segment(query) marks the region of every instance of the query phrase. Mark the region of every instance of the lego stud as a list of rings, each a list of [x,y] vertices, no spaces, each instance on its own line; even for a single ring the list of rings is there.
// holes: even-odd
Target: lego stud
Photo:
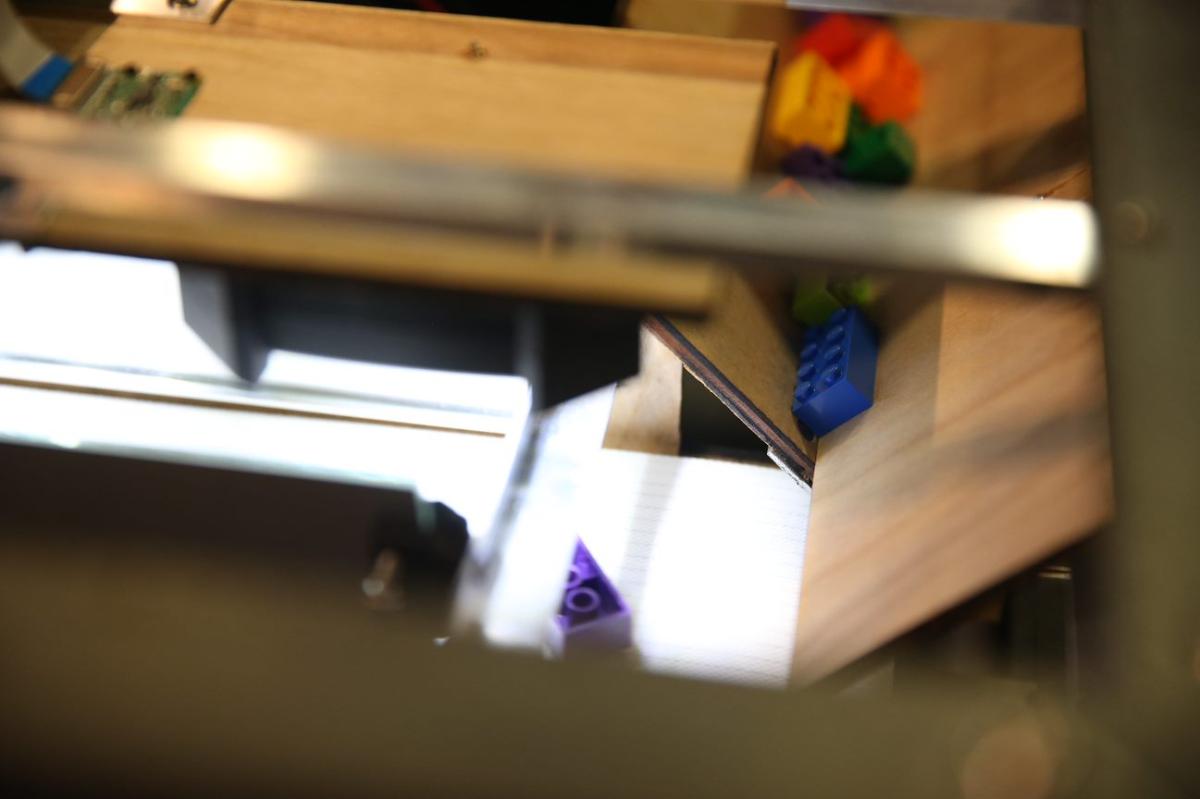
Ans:
[[[870,407],[873,401],[877,347],[875,336],[859,309],[837,310],[824,325],[811,328],[807,331],[808,342],[803,349],[802,362],[798,370],[792,410],[802,429],[818,436],[824,435]]]
[[[576,588],[580,586],[585,578],[583,570],[576,564],[572,564],[569,570],[566,586],[568,590]]]
[[[566,596],[564,603],[568,611],[577,614],[590,614],[599,609],[601,602],[599,594],[591,588],[582,587],[569,591]]]

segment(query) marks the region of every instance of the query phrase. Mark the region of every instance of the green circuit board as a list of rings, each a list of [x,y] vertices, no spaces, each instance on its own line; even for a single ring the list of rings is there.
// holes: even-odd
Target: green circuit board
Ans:
[[[202,85],[200,76],[192,71],[153,72],[132,66],[113,68],[101,65],[86,64],[80,66],[64,83],[63,89],[55,99],[55,105],[71,110],[86,118],[119,121],[135,121],[141,119],[170,118],[180,116]]]

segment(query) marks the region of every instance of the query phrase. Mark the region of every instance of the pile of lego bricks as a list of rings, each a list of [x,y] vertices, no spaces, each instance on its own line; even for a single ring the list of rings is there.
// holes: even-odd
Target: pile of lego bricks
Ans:
[[[923,95],[921,70],[890,28],[880,21],[843,14],[828,14],[797,39],[795,57],[783,66],[777,81],[775,101],[768,126],[774,141],[791,151],[782,160],[783,172],[792,177],[825,182],[846,181],[900,186],[911,181],[916,161],[915,145],[901,124],[919,111]]]
[[[915,146],[902,124],[919,111],[923,94],[921,70],[890,28],[879,20],[843,14],[826,14],[797,39],[794,56],[780,71],[769,126],[771,136],[786,152],[780,166],[787,179],[832,184],[851,182],[902,187],[912,179],[916,160]],[[867,277],[834,280],[818,275],[798,282],[792,304],[792,316],[807,329],[800,343],[800,363],[791,408],[800,428],[809,436],[823,436],[868,409],[873,403],[877,335],[862,311],[873,303],[880,287]]]

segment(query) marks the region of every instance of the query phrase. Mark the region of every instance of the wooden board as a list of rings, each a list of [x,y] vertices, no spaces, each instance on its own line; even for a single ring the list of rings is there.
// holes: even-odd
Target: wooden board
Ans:
[[[885,318],[874,408],[822,439],[815,478],[794,664],[796,680],[803,682],[824,676],[961,601],[1093,532],[1112,514],[1103,363],[1098,315],[1089,297],[1037,290],[951,286],[922,295],[891,295]]]
[[[737,81],[760,85],[766,77],[770,49],[756,42],[732,42],[710,37],[667,35],[586,26],[534,23],[488,17],[398,12],[358,6],[292,1],[281,8],[279,2],[236,0],[217,22],[224,34],[260,36],[291,41],[320,42],[363,49],[400,51],[462,57],[482,51],[483,58],[493,61],[516,62]]]
[[[897,30],[906,47],[923,68],[926,98],[924,108],[907,126],[918,147],[917,184],[948,189],[999,191],[1017,187],[1024,194],[1041,194],[1035,182],[1042,177],[1042,186],[1051,186],[1086,163],[1085,93],[1081,33],[1073,28],[945,20],[903,20]]]
[[[682,369],[680,361],[664,344],[647,329],[643,329],[641,337],[641,358],[639,374],[619,385],[615,393],[613,407],[603,444],[605,448],[628,450],[667,455],[679,455],[682,388]]]
[[[715,40],[692,37],[270,0],[235,0],[213,26],[124,17],[109,27],[87,48],[92,56],[114,63],[134,62],[156,69],[197,68],[206,81],[187,113],[193,117],[265,123],[450,158],[466,157],[536,168],[645,180],[731,186],[745,176],[759,128],[759,111],[774,51],[769,44]],[[35,30],[48,24],[61,39],[61,22],[34,22]]]

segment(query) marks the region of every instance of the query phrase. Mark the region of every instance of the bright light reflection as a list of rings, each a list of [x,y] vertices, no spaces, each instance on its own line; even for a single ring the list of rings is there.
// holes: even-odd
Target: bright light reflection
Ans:
[[[1010,216],[1003,225],[1001,237],[1009,256],[1018,260],[1028,269],[1043,275],[1047,281],[1066,282],[1078,274],[1081,264],[1090,262],[1093,256],[1095,230],[1092,218],[1085,206],[1043,202],[1034,207],[1030,207]]]
[[[313,148],[291,137],[266,130],[217,130],[199,142],[194,138],[182,138],[167,150],[170,169],[192,186],[206,190],[228,192],[259,199],[269,199],[293,193],[306,185],[316,159]]]
[[[579,534],[632,609],[634,645],[641,661],[648,670],[699,678],[776,687],[785,686],[790,675],[811,493],[777,467],[601,450],[583,458],[581,451],[573,460],[541,463],[525,492],[526,502],[502,560],[504,567],[484,616],[484,631],[491,644],[531,647],[544,630],[546,593],[560,600],[574,536]]]
[[[998,200],[969,214],[959,232],[959,251],[968,262],[977,256],[993,261],[997,249],[1006,263],[1006,276],[1017,281],[1069,286],[1086,285],[1094,276],[1097,251],[1095,222],[1090,208],[1084,203],[1048,200],[1036,204],[1028,200],[1007,201]]]
[[[685,676],[778,687],[785,685],[790,672],[812,489],[798,484],[777,467],[606,451],[585,481],[591,491],[580,504],[581,533],[590,550],[632,607],[634,645],[647,669]]]
[[[183,318],[176,268],[169,262],[39,248],[26,253],[13,243],[0,244],[0,353],[65,363],[137,371],[143,383],[157,374],[229,383],[235,377],[187,325]],[[486,422],[486,429],[495,429],[497,419],[514,419],[523,414],[529,388],[523,378],[507,375],[487,375],[382,365],[280,351],[273,352],[258,384],[260,388],[329,393],[321,400],[323,409],[340,406],[357,415],[417,423],[462,424],[473,430]],[[164,394],[198,397],[206,392],[206,384],[165,383],[161,380],[152,387]],[[231,384],[221,396],[237,391],[261,401],[262,394]],[[7,366],[0,362],[0,376],[17,374],[17,365]],[[431,416],[429,409],[453,410],[456,416]]]
[[[473,534],[488,528],[496,497],[505,479],[508,454],[503,439],[463,433],[198,407],[0,385],[0,439],[109,452],[119,452],[174,461],[221,464],[227,467],[412,489],[429,501],[443,501],[466,519]]]

